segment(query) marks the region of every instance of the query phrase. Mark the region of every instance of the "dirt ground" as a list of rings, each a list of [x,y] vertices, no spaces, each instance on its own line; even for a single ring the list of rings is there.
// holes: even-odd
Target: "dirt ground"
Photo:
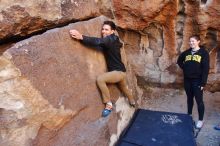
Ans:
[[[152,88],[148,88],[144,94],[144,97],[141,104],[141,108],[151,110],[159,111],[163,111],[179,113],[186,113],[187,110],[186,105],[186,97],[185,92],[184,90],[170,89]],[[205,91],[204,94],[205,111],[204,122],[205,122],[203,127],[200,132],[197,138],[196,137],[197,146],[220,146],[220,131],[212,129],[218,123],[220,123],[220,92],[212,93]],[[193,115],[193,120],[197,121],[198,120],[198,116],[196,102],[194,102]]]

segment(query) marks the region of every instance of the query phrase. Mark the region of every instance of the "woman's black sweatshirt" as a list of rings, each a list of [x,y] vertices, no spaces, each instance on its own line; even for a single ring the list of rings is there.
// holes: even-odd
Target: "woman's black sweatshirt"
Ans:
[[[204,86],[206,85],[209,71],[209,55],[207,51],[203,48],[200,48],[197,52],[192,55],[192,48],[189,49],[180,54],[179,59],[178,57],[177,63],[181,69],[182,69],[184,74],[184,78],[193,79],[200,79],[201,81],[201,86],[205,87]]]

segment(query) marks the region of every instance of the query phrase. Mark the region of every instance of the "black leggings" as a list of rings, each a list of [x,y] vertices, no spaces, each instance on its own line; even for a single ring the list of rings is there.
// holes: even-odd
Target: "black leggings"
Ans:
[[[197,104],[199,116],[199,120],[203,120],[205,107],[204,108],[203,95],[203,90],[201,90],[201,83],[200,85],[201,80],[199,79],[184,79],[184,86],[187,97],[187,101],[188,113],[190,116],[192,113],[193,107],[194,101],[193,103],[193,98],[195,97]]]

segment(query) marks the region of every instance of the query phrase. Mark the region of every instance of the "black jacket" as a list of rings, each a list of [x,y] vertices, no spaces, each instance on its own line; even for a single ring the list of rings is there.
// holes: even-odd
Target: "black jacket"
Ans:
[[[118,36],[114,35],[116,34],[112,34],[103,38],[90,37],[86,36],[83,35],[83,38],[82,43],[88,45],[96,47],[97,46],[101,47],[104,53],[105,58],[106,60],[108,71],[121,71],[125,72],[126,70],[124,64],[123,64],[121,59],[120,48],[122,47],[122,43],[119,40]]]
[[[207,81],[209,70],[209,55],[207,51],[203,48],[200,48],[193,56],[191,52],[192,50],[192,48],[189,49],[180,54],[179,59],[178,57],[177,63],[182,70],[183,68],[184,78],[193,79],[200,79],[201,81],[201,86],[206,86],[204,85],[208,82]]]

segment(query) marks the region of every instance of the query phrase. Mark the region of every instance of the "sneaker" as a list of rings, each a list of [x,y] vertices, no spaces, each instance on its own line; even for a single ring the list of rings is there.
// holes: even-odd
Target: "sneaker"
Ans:
[[[196,125],[196,127],[197,129],[201,129],[203,125],[203,121],[199,120]]]
[[[102,112],[102,117],[106,117],[110,114],[112,110],[104,109]]]
[[[219,125],[217,125],[213,128],[216,130],[220,130],[220,123]]]
[[[102,117],[107,117],[111,112],[113,108],[112,105],[112,103],[107,103],[105,108],[102,112]]]

